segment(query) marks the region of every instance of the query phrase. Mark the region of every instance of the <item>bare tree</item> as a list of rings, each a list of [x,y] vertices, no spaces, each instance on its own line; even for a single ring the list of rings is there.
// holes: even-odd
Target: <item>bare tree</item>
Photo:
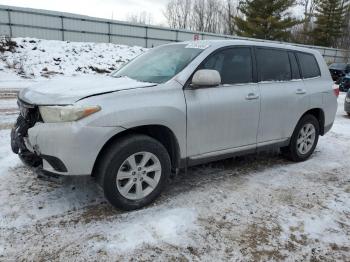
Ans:
[[[128,14],[126,18],[126,21],[134,23],[143,24],[153,24],[153,17],[150,13],[143,11],[144,12]]]
[[[195,30],[200,31],[205,31],[205,4],[206,0],[195,0],[193,7],[193,25]]]
[[[227,23],[229,19],[227,16],[228,14],[226,11],[227,7],[225,6],[226,2],[222,0],[195,0],[193,7],[193,26],[195,30],[216,33],[224,33],[227,27]]]
[[[164,15],[166,18],[170,27],[174,28],[185,29],[189,29],[190,25],[190,18],[192,10],[192,0],[170,0],[167,5],[165,10]]]
[[[223,28],[224,20],[221,14],[223,13],[223,4],[221,0],[207,0],[206,13],[205,15],[206,23],[207,21],[205,31],[215,33],[221,33],[223,32]]]
[[[234,26],[234,20],[233,18],[238,15],[238,9],[237,11],[238,5],[237,0],[226,0],[223,4],[223,8],[221,12],[224,22],[223,27],[223,33],[232,35],[234,32],[235,27]]]
[[[303,7],[303,17],[304,21],[301,27],[300,25],[296,26],[296,30],[298,37],[297,41],[303,43],[311,43],[312,41],[310,33],[313,29],[314,22],[313,19],[315,17],[315,13],[317,5],[319,4],[320,0],[299,0],[297,3]]]
[[[307,19],[312,17],[313,16],[317,6],[319,2],[319,0],[299,0],[298,3],[298,4],[302,6],[304,10],[304,18]]]
[[[170,0],[167,5],[164,14],[170,27],[175,28],[186,29],[216,33],[227,33],[232,34],[234,30],[233,18],[236,14],[237,0]]]

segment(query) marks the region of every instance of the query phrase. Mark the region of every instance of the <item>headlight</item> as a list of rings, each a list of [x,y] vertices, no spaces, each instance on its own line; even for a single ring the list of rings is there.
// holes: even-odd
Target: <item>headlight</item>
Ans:
[[[100,106],[39,106],[39,110],[42,118],[44,122],[50,123],[61,122],[69,122],[78,120],[97,112],[101,110]]]

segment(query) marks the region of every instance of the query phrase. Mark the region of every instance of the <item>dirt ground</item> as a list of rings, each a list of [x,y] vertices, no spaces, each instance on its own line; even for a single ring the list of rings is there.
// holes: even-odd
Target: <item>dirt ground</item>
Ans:
[[[141,210],[130,212],[117,211],[105,201],[102,192],[91,177],[67,177],[55,182],[41,179],[31,170],[23,166],[11,151],[9,145],[9,128],[17,113],[15,99],[0,99],[0,261],[208,261],[350,261],[350,119],[343,111],[344,94],[339,99],[339,108],[333,129],[319,141],[316,151],[310,160],[296,164],[283,159],[277,151],[230,159],[192,168],[171,180],[167,189],[154,204]]]

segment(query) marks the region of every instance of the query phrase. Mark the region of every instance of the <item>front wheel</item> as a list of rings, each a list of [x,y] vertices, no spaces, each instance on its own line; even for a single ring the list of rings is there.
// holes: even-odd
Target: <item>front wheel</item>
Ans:
[[[304,115],[301,119],[297,125],[293,133],[289,146],[281,149],[282,153],[289,159],[295,162],[299,162],[307,160],[311,156],[314,151],[316,147],[318,142],[320,129],[318,120],[312,115]]]
[[[150,137],[142,135],[134,135],[123,138],[112,145],[107,150],[99,166],[98,173],[98,178],[104,190],[105,196],[112,205],[123,210],[130,210],[142,208],[155,200],[164,189],[171,171],[171,164],[168,152],[162,144],[156,140]]]

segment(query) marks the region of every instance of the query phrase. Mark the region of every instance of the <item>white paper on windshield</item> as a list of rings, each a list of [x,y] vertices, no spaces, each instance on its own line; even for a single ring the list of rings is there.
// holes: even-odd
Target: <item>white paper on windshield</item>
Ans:
[[[206,43],[200,42],[202,43],[198,42],[191,42],[193,43],[189,43],[185,48],[192,48],[201,49],[205,49],[209,47],[210,45]]]

